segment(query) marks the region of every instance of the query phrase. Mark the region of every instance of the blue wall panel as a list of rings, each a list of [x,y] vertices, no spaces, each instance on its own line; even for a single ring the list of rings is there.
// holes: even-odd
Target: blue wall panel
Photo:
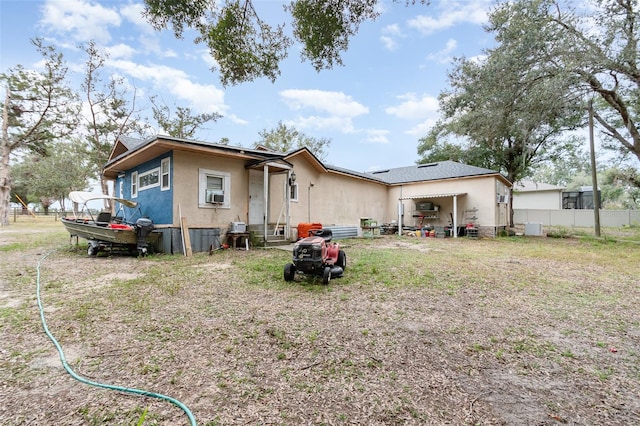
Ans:
[[[124,177],[119,177],[116,181],[116,196],[134,200],[139,203],[140,210],[142,217],[146,217],[152,220],[154,224],[173,224],[173,164],[172,153],[162,155],[129,170],[127,170]],[[171,158],[170,164],[169,181],[169,190],[161,190],[160,186],[139,190],[136,198],[131,197],[131,177],[133,172],[138,172],[139,175],[156,168],[160,168],[161,160],[168,157]],[[122,194],[118,193],[121,186],[122,181]]]

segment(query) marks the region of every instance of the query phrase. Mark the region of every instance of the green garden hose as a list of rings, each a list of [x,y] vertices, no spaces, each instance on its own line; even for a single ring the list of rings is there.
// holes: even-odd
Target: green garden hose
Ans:
[[[82,383],[101,388],[123,392],[144,396],[156,398],[170,402],[183,410],[189,419],[191,426],[197,426],[195,418],[189,409],[181,402],[171,397],[156,393],[133,388],[129,388],[92,381],[80,376],[74,372],[68,364],[61,346],[49,330],[46,323],[43,306],[41,301],[40,292],[40,264],[53,252],[49,252],[38,261],[37,266],[37,282],[36,291],[37,301],[40,313],[41,321],[45,332],[55,346],[59,354],[61,362],[65,370],[75,379]]]

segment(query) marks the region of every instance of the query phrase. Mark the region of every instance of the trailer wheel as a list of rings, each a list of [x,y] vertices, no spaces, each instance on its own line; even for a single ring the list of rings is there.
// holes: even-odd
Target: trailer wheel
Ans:
[[[323,275],[323,284],[325,285],[329,284],[329,283],[331,279],[331,267],[328,266],[324,268]]]
[[[87,251],[88,256],[97,256],[99,249],[97,246],[92,246],[94,245],[89,244]]]
[[[295,267],[293,264],[289,263],[285,265],[284,270],[284,277],[285,281],[290,281],[294,280],[295,272]]]
[[[343,272],[346,268],[347,261],[346,257],[346,253],[342,250],[339,250],[337,260],[336,265],[342,268],[343,270]]]

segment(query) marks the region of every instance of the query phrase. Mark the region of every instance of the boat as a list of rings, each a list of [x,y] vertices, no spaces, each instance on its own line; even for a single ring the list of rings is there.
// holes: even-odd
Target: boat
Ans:
[[[87,252],[89,256],[97,256],[100,251],[123,249],[144,257],[149,251],[149,243],[157,240],[160,235],[152,233],[154,226],[151,220],[142,216],[137,201],[115,197],[103,194],[80,191],[72,191],[69,195],[69,199],[74,203],[73,215],[62,217],[61,221],[69,233],[71,237],[82,238],[88,241],[88,247]],[[95,218],[86,204],[92,201],[102,201],[106,199],[116,202],[117,212],[114,216],[110,212],[102,211]]]

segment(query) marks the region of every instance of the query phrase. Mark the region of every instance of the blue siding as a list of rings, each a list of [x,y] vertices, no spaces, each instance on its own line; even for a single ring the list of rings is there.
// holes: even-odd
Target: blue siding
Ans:
[[[134,200],[138,202],[141,211],[141,215],[150,219],[156,224],[173,224],[173,173],[174,169],[173,162],[172,153],[164,154],[127,171],[124,177],[117,178],[115,185],[116,195],[125,198]],[[162,191],[160,186],[158,186],[142,190],[138,189],[138,194],[136,198],[131,197],[131,174],[137,171],[139,175],[156,168],[160,168],[162,160],[168,157],[170,158],[169,189]],[[120,182],[123,182],[123,193],[119,195]],[[158,179],[162,180],[161,172]]]

